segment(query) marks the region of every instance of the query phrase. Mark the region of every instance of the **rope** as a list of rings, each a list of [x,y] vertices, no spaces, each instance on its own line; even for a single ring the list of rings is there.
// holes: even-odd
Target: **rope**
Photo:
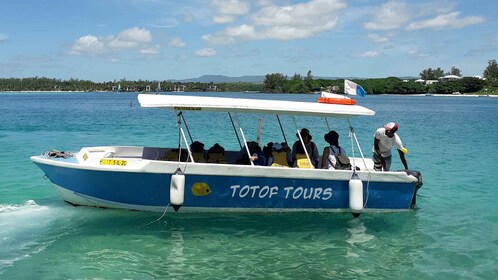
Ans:
[[[168,203],[163,213],[159,218],[144,225],[143,227],[145,227],[153,223],[160,221],[164,216],[165,215],[170,204]]]

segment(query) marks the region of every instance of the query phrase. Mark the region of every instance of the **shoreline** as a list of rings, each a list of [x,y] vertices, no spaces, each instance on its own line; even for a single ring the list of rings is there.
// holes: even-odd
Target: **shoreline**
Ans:
[[[426,97],[424,96],[431,97],[498,97],[498,94],[433,94],[429,95],[423,94],[367,94],[373,96],[377,95],[382,96],[415,96]],[[114,91],[0,91],[0,94],[14,94],[19,93],[17,94],[30,93],[61,93],[59,94],[68,93],[110,93],[114,94]],[[141,93],[139,92],[119,92],[120,94],[133,93]],[[176,93],[174,92],[161,92],[164,93]],[[247,92],[245,91],[241,91],[242,93]],[[197,92],[203,92],[202,90]],[[263,91],[258,93],[264,93]]]

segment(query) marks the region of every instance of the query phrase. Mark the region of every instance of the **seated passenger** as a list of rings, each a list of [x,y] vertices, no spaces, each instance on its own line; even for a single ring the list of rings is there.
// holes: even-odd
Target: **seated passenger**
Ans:
[[[339,134],[335,131],[331,130],[326,134],[324,136],[325,141],[330,145],[324,148],[323,152],[322,161],[322,169],[351,169],[351,165],[344,149],[340,147],[338,142]]]
[[[225,154],[224,156],[225,149],[217,143],[216,143],[208,150],[207,157],[207,162],[210,163],[227,163],[227,161],[225,158]]]
[[[192,153],[192,156],[194,160],[194,162],[202,163],[206,163],[206,152],[204,148],[204,144],[198,141],[194,141],[190,146],[190,149]]]
[[[304,168],[313,169],[315,168],[313,164],[310,165],[310,163],[301,144],[299,142],[299,145],[295,145],[296,147],[294,157],[294,165],[292,166],[299,168]]]
[[[272,166],[285,167],[290,167],[289,163],[291,160],[290,148],[288,146],[284,141],[282,144],[276,143],[273,144],[272,148],[271,157],[269,158],[268,165]]]
[[[171,149],[167,151],[166,151],[163,156],[159,158],[160,160],[171,161],[180,161],[185,162],[187,159],[188,152],[184,149]]]
[[[247,141],[247,146],[251,155],[249,158],[245,145],[239,152],[238,155],[236,162],[236,164],[240,164],[251,165],[250,161],[251,161],[256,165],[262,165],[262,166],[266,165],[265,162],[265,157],[263,153],[261,148],[257,142],[253,141],[249,141],[248,143]]]
[[[318,152],[318,149],[316,145],[312,140],[312,136],[310,134],[309,129],[303,128],[300,132],[302,138],[313,167],[313,168],[317,167],[318,169],[320,162],[320,156]],[[304,158],[307,158],[303,148],[303,145],[299,139],[299,136],[296,132],[296,136],[298,139],[293,145],[292,151],[292,155],[295,167],[297,166],[298,154],[299,154],[298,149],[303,152],[299,156],[302,160],[302,154],[304,154]]]
[[[273,142],[268,142],[266,146],[263,147],[263,153],[266,161],[268,165],[271,165],[271,155],[273,147]]]

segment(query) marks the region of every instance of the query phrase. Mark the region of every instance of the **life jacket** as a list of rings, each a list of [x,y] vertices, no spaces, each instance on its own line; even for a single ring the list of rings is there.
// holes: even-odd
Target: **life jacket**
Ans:
[[[221,163],[226,164],[227,162],[227,161],[224,156],[224,153],[218,153],[210,152],[212,153],[208,153],[208,158],[207,162],[210,163]]]
[[[206,160],[203,153],[201,152],[192,152],[192,156],[195,162],[200,163],[206,163]]]
[[[296,167],[299,168],[303,168],[314,169],[314,167],[312,164],[310,167],[310,164],[306,156],[306,154],[296,154]]]
[[[272,151],[272,154],[273,162],[271,166],[285,167],[289,167],[287,160],[287,154],[289,154],[285,151],[279,151],[281,152],[276,151]]]
[[[164,153],[164,154],[161,158],[160,156],[160,160],[171,161],[178,161],[179,159],[179,149],[173,149]],[[182,153],[180,161],[185,161],[185,156],[187,153],[186,151],[182,150]]]

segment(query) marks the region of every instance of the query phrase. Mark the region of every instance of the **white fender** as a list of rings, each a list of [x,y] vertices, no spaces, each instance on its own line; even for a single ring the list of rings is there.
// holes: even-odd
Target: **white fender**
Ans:
[[[172,176],[171,178],[170,189],[170,203],[177,212],[181,205],[182,206],[184,202],[185,182],[185,176],[182,171],[178,168]]]
[[[360,213],[363,209],[363,184],[362,182],[356,173],[354,173],[349,182],[349,206],[352,212],[355,213]]]

